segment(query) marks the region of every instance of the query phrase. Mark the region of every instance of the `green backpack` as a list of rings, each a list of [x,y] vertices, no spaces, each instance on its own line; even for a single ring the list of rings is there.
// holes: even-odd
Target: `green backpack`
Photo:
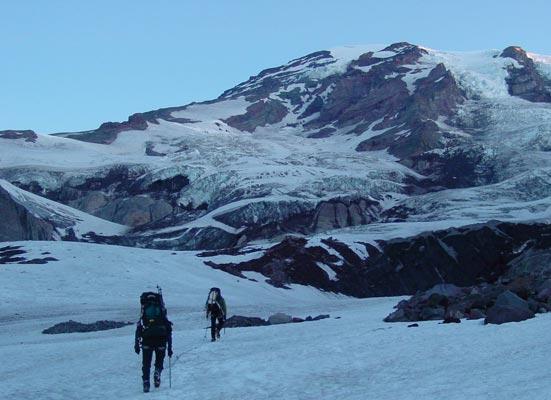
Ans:
[[[163,337],[167,335],[166,317],[167,313],[161,293],[149,292],[145,292],[140,296],[141,308],[141,319],[143,328],[142,335],[143,338],[159,337]]]

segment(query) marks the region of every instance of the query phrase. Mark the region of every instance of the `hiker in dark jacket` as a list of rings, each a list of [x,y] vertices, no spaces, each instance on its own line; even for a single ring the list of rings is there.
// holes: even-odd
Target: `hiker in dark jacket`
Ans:
[[[166,351],[168,350],[168,356],[172,357],[173,353],[172,348],[172,323],[166,318],[166,310],[162,304],[161,314],[157,314],[157,318],[150,318],[147,314],[148,309],[146,304],[142,317],[138,322],[136,328],[134,349],[137,355],[142,349],[142,375],[144,392],[148,392],[150,387],[150,372],[153,353],[155,353],[154,387],[159,387],[161,382],[161,374]],[[155,304],[150,307],[154,308]]]
[[[211,322],[211,341],[215,341],[220,338],[220,332],[223,327],[226,317],[227,313],[226,302],[222,296],[219,288],[211,288],[205,307],[206,311],[206,316],[207,320],[210,316]]]

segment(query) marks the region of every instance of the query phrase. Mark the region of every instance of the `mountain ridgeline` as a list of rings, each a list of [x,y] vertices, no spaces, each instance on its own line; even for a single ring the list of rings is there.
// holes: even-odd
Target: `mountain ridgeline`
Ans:
[[[209,266],[243,277],[246,271],[260,272],[276,286],[300,283],[357,296],[406,294],[443,281],[469,285],[481,279],[496,279],[511,261],[535,246],[543,252],[551,209],[551,58],[526,52],[519,47],[468,53],[436,51],[404,42],[386,46],[352,46],[316,52],[259,73],[210,101],[134,114],[123,122],[107,122],[90,131],[43,135],[30,131],[0,130],[0,202],[5,223],[0,229],[1,240],[75,240],[163,249],[200,250]],[[258,250],[261,254],[255,261],[220,263],[207,259],[217,254],[237,255]]]

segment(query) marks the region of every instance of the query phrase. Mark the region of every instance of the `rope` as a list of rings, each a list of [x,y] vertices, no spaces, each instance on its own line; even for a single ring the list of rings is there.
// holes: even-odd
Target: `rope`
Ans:
[[[183,356],[187,354],[189,354],[200,348],[204,346],[205,342],[193,346],[181,352],[174,357],[174,361],[172,363],[172,367],[174,367],[181,358]],[[205,329],[205,333],[204,340],[206,337],[206,331],[212,327],[208,326],[203,329]]]
[[[172,367],[174,367],[181,358],[183,356],[187,354],[191,353],[195,350],[203,346],[205,344],[203,343],[196,345],[191,347],[175,356],[174,359],[174,361],[172,363]]]

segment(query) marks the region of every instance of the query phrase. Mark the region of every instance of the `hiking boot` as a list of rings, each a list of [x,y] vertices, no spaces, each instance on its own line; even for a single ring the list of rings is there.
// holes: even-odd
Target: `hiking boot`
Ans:
[[[211,342],[215,342],[217,340],[215,338],[211,338]]]
[[[154,384],[155,388],[158,388],[160,386],[161,382],[161,372],[157,370],[155,370],[154,375]]]
[[[150,391],[150,382],[148,381],[144,381],[143,384],[143,389],[144,393],[146,393]]]
[[[216,338],[219,339],[220,339],[220,332],[218,329],[216,333]]]

